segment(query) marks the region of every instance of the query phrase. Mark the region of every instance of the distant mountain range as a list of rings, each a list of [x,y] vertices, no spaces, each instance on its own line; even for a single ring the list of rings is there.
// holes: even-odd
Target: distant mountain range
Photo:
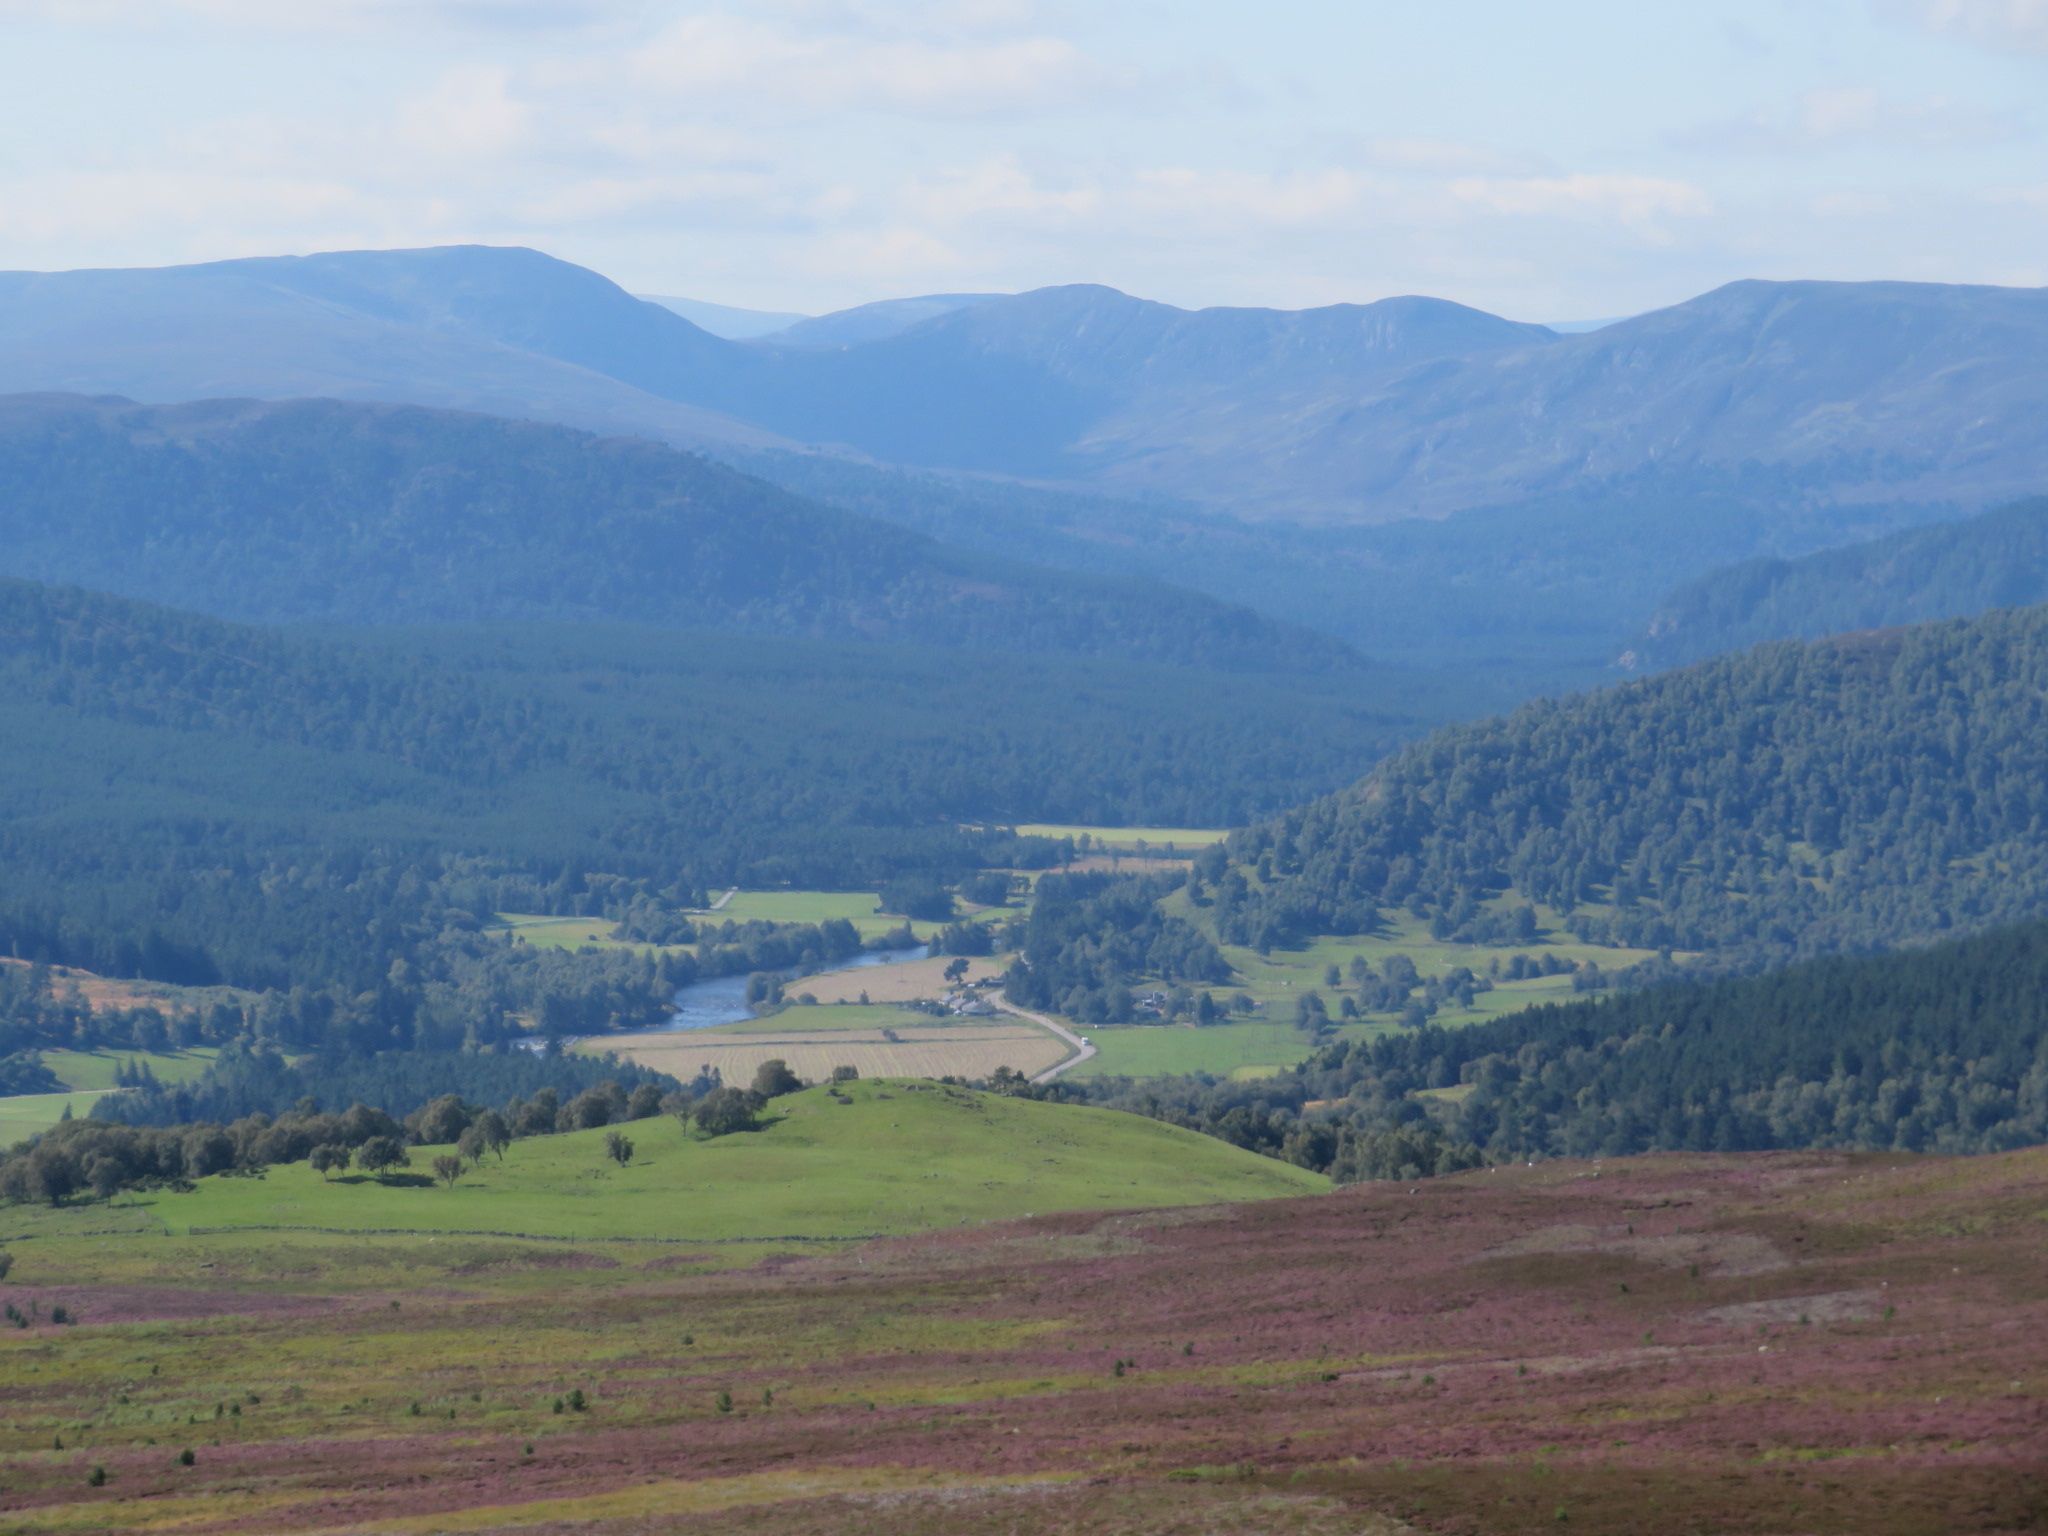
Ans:
[[[1005,296],[994,294],[938,294],[874,302],[819,317],[798,320],[785,328],[760,335],[763,344],[782,347],[827,348],[851,346],[892,336],[926,321]]]
[[[1150,582],[1076,575],[948,547],[915,532],[804,500],[763,481],[652,442],[594,437],[561,427],[421,408],[325,402],[220,401],[159,407],[75,396],[0,397],[0,574],[85,586],[246,621],[405,624],[545,619],[644,623],[1135,658],[1255,671],[1312,671],[1359,664],[1342,644],[1207,596]]]
[[[702,442],[839,444],[888,462],[1038,478],[1181,498],[1240,514],[1356,524],[1500,507],[1682,474],[1803,505],[1906,501],[1971,510],[2048,485],[2048,447],[2031,428],[2048,402],[2048,291],[1901,283],[1738,282],[1682,304],[1573,336],[1414,296],[1295,312],[1222,308],[1188,312],[1086,284],[1005,296],[935,294],[798,322],[763,341],[728,341],[585,270],[521,248],[451,247],[233,261],[181,268],[0,275],[0,388],[119,393],[153,401],[233,395],[405,399]]]
[[[771,317],[695,310],[739,341],[690,323],[690,301],[638,300],[599,275],[526,249],[455,247],[248,260],[149,270],[0,274],[0,390],[59,390],[167,402],[233,396],[412,402],[644,436],[721,455],[763,473],[835,500],[993,553],[1195,586],[1390,653],[1450,661],[1540,656],[1588,667],[1612,658],[1674,586],[1745,558],[1783,559],[1953,518],[2048,488],[2048,440],[2034,427],[2048,408],[2048,290],[1885,283],[1740,282],[1664,310],[1567,335],[1426,297],[1307,310],[1177,309],[1086,284],[1013,295],[951,294],[893,300],[761,331]],[[929,485],[900,477],[907,468],[948,474],[952,527],[931,525]]]
[[[746,340],[773,334],[812,317],[792,312],[759,311],[674,296],[640,295],[643,300],[670,310],[713,335],[730,340]]]

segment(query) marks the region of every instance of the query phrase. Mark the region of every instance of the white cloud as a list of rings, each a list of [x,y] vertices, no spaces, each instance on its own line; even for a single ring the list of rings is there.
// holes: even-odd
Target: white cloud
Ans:
[[[1989,49],[2048,56],[2048,0],[1889,0],[1880,9],[1915,22],[1933,32],[1958,36]]]
[[[1381,168],[1437,175],[1526,173],[1532,168],[1525,159],[1489,148],[1460,141],[1421,137],[1403,138],[1370,138],[1359,143],[1357,154],[1362,163]]]
[[[531,108],[510,95],[508,72],[502,68],[488,65],[464,65],[448,70],[430,91],[405,103],[398,113],[397,134],[406,146],[428,154],[458,158],[502,155],[517,148],[526,137],[532,114]]]
[[[2003,140],[2018,136],[2013,122],[1940,95],[1901,101],[1870,87],[1815,89],[1804,94],[1795,110],[1786,114],[1759,114],[1708,124],[1673,137],[1678,148],[1715,152],[1807,152],[1859,140],[1936,147]]]
[[[1770,168],[1673,155],[1637,93],[1562,92],[1557,74],[1496,62],[1497,111],[1450,110],[1471,61],[1429,90],[1398,79],[1398,48],[1316,74],[1322,30],[1297,26],[1301,47],[1256,49],[1304,18],[1281,4],[1220,27],[1210,6],[1146,31],[1152,0],[487,0],[0,0],[7,31],[63,89],[0,100],[0,267],[144,264],[283,250],[475,240],[546,247],[645,290],[810,311],[905,292],[1101,281],[1180,302],[1311,303],[1431,291],[1520,315],[1623,313],[1746,274],[2015,280],[2048,262],[2048,195],[2030,165],[1981,156],[1869,155],[1851,178],[1817,153],[1832,146],[1961,146],[2012,134],[2028,103],[1992,88],[2015,72],[1994,59],[1948,49],[1941,97],[1918,71],[1787,97],[1779,110],[1699,130],[1698,146],[1783,152]],[[1709,26],[1699,89],[1672,93],[1706,117],[1751,99],[1757,71],[1737,55],[1770,51],[1774,73],[1798,64],[1784,34],[1719,42]],[[2048,5],[1914,4],[1904,14],[1915,26],[2020,47]]]
[[[587,27],[641,17],[648,11],[650,0],[0,0],[0,16],[33,16],[72,24],[154,28],[180,16],[250,30],[283,31],[394,29],[417,31],[422,27],[521,32]]]
[[[1508,215],[1556,217],[1614,223],[1638,229],[1653,229],[1664,217],[1701,218],[1715,212],[1712,199],[1702,190],[1685,182],[1648,176],[1583,173],[1563,176],[1523,178],[1466,178],[1452,183],[1451,190],[1455,197]]]
[[[1136,82],[1090,57],[1072,42],[1050,34],[951,37],[869,25],[797,26],[762,16],[713,11],[684,17],[635,50],[625,64],[626,79],[639,90],[665,94],[682,108],[715,100],[723,109],[754,115],[766,110],[814,115],[851,109],[925,117],[978,117],[1052,110],[1098,98]]]
[[[1896,209],[1892,196],[1880,193],[1843,191],[1825,194],[1813,200],[1811,208],[1815,215],[1825,218],[1861,218],[1891,214]]]

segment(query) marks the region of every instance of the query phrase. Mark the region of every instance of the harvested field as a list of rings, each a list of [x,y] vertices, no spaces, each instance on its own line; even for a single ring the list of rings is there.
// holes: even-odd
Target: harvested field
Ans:
[[[1011,1019],[1001,1023],[897,1029],[899,1041],[886,1041],[879,1030],[790,1031],[779,1034],[722,1035],[713,1031],[605,1037],[605,1049],[642,1065],[689,1080],[702,1068],[716,1068],[728,1083],[745,1083],[767,1059],[782,1058],[800,1077],[817,1082],[829,1078],[834,1066],[853,1065],[863,1077],[986,1078],[1003,1066],[1029,1075],[1061,1061],[1071,1052],[1065,1043],[1033,1025]]]
[[[872,1003],[938,1000],[954,989],[942,974],[952,961],[941,956],[923,960],[821,973],[790,983],[789,994],[810,993],[822,1004],[855,1003],[864,992]],[[967,977],[970,981],[998,978],[1004,974],[1004,965],[987,959],[969,959]]]

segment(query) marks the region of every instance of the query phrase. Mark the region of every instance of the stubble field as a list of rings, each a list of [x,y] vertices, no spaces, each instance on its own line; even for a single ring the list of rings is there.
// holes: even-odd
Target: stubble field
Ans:
[[[923,1014],[905,1017],[927,1021],[924,1027],[906,1022],[891,1026],[895,1041],[885,1038],[880,1028],[798,1028],[810,1014],[832,1011],[804,1009],[776,1015],[783,1029],[709,1030],[603,1037],[598,1043],[607,1052],[687,1081],[704,1070],[717,1069],[725,1082],[745,1085],[764,1061],[781,1058],[801,1079],[826,1081],[837,1066],[852,1066],[863,1078],[900,1077],[988,1079],[1001,1067],[1032,1075],[1071,1055],[1070,1047],[1046,1031],[1017,1019],[941,1022]]]

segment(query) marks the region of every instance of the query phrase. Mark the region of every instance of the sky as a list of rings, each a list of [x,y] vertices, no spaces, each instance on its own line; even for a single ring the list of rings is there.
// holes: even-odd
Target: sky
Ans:
[[[249,255],[481,242],[532,246],[599,270],[635,291],[813,314],[898,295],[1098,282],[1179,305],[1309,306],[1423,292],[1540,322],[1634,314],[1746,277],[2048,284],[2048,0],[888,0],[0,0],[0,269],[162,265]]]

